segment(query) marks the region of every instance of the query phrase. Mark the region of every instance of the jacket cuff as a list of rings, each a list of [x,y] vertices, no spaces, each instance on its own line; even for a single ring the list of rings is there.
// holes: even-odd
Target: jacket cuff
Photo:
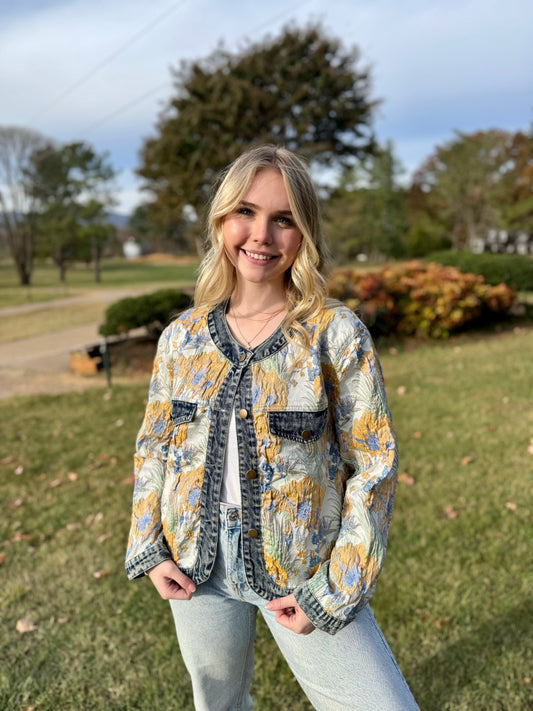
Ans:
[[[329,615],[310,590],[307,584],[305,584],[293,591],[294,596],[298,605],[314,625],[315,627],[332,635],[345,627],[352,619],[342,620]]]
[[[150,546],[141,553],[132,558],[126,560],[125,566],[128,579],[133,580],[146,574],[149,570],[165,560],[172,560],[172,556],[164,542],[159,542]]]

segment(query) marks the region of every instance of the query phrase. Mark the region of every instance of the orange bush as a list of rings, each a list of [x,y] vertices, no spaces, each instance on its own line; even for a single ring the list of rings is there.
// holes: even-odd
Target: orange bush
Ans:
[[[387,265],[375,271],[361,272],[352,268],[338,268],[332,271],[329,282],[331,296],[340,300],[357,313],[369,327],[374,335],[387,335],[391,334],[425,336],[436,338],[445,338],[453,332],[475,325],[485,324],[508,315],[515,301],[515,291],[504,284],[493,286],[485,284],[483,276],[460,272],[456,267],[448,267],[437,264],[414,261],[395,265]]]

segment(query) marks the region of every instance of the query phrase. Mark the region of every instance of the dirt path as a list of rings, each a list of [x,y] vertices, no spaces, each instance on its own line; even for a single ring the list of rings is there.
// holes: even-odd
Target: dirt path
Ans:
[[[92,387],[106,385],[105,375],[101,373],[94,376],[82,376],[71,373],[69,367],[69,359],[71,352],[101,342],[101,337],[98,332],[98,322],[47,334],[0,344],[0,399],[21,395],[52,394],[76,391],[81,392]],[[142,292],[134,290],[108,290],[90,292],[58,300],[1,308],[0,316],[21,314],[58,307],[71,306],[97,301],[105,301],[112,302],[124,297],[136,295]]]

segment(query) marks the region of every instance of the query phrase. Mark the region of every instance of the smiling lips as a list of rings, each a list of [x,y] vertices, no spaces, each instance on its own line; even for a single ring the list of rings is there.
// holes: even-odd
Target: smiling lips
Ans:
[[[255,252],[247,251],[243,249],[244,254],[249,258],[255,261],[261,261],[266,262],[276,258],[276,255],[267,255]]]

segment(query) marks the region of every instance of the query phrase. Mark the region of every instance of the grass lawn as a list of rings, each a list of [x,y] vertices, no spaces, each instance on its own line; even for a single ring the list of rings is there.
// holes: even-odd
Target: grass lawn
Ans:
[[[139,260],[131,261],[119,257],[102,261],[101,284],[95,283],[92,268],[84,265],[75,265],[67,270],[65,284],[59,282],[57,268],[51,264],[39,264],[35,266],[30,287],[19,286],[16,270],[10,261],[0,262],[0,307],[9,306],[65,297],[88,290],[138,286],[143,288],[150,287],[155,289],[173,286],[183,288],[194,284],[197,266],[194,262],[166,261],[155,262]]]
[[[533,408],[533,330],[517,329],[506,334],[455,339],[450,343],[382,353],[387,388],[401,447],[401,472],[387,560],[372,606],[422,711],[519,711],[533,707],[533,673],[531,536]],[[88,710],[191,711],[193,707],[188,681],[175,641],[169,609],[146,579],[129,584],[123,572],[123,558],[129,524],[131,452],[143,411],[146,386],[130,386],[61,396],[12,399],[0,402],[2,426],[0,552],[0,708],[18,711],[31,706],[38,711]],[[257,711],[311,711],[264,627],[259,624],[254,689]]]
[[[86,303],[67,306],[58,306],[51,309],[38,310],[25,314],[22,319],[19,314],[3,315],[0,322],[0,344],[20,339],[52,333],[75,327],[97,322],[103,322],[108,304],[101,302],[97,303]]]

